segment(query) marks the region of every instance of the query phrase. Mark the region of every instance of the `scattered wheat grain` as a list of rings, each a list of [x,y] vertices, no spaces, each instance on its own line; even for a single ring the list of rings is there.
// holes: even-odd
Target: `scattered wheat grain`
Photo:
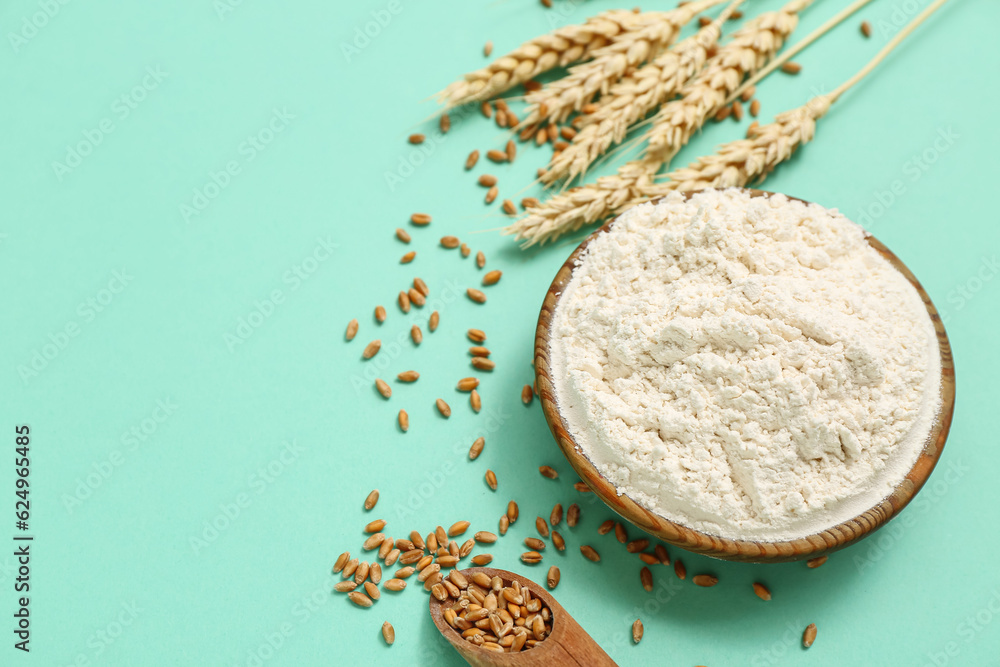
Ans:
[[[381,347],[381,341],[377,339],[370,342],[364,349],[362,355],[364,359],[370,359],[376,355],[379,351]]]

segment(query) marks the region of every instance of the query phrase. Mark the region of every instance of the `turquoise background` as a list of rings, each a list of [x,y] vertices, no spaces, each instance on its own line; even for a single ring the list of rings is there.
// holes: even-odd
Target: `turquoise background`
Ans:
[[[15,0],[0,7],[4,179],[0,185],[0,319],[3,329],[0,491],[5,543],[13,533],[14,425],[32,428],[31,654],[13,650],[14,547],[0,547],[1,665],[165,665],[462,664],[432,629],[422,591],[386,592],[374,608],[362,611],[331,591],[330,567],[341,550],[360,551],[363,524],[378,515],[395,537],[464,519],[492,531],[509,498],[520,502],[522,520],[492,550],[498,564],[540,579],[551,562],[563,569],[557,598],[622,665],[1000,665],[1000,590],[996,414],[1000,296],[996,178],[1000,3],[983,0],[952,1],[820,122],[817,139],[767,181],[768,188],[838,208],[864,223],[913,269],[945,316],[958,368],[959,397],[950,441],[928,487],[891,527],[809,571],[803,563],[764,567],[716,562],[671,548],[692,573],[715,572],[720,585],[702,590],[657,567],[654,597],[640,589],[636,558],[595,529],[611,511],[571,488],[576,477],[554,446],[538,407],[519,404],[520,387],[531,380],[532,337],[538,309],[552,276],[583,234],[528,253],[491,230],[506,223],[497,205],[485,207],[475,179],[487,170],[499,176],[501,197],[517,198],[549,153],[523,144],[515,164],[461,169],[468,151],[502,146],[504,133],[474,113],[418,150],[405,142],[416,129],[436,138],[428,97],[461,73],[483,65],[482,44],[491,38],[496,56],[555,26],[579,22],[613,2],[557,0],[549,11],[533,0],[417,2],[70,2]],[[926,0],[878,0],[799,57],[801,76],[774,75],[759,88],[764,120],[851,76]],[[562,531],[570,547],[531,569],[516,561],[535,515],[547,516],[554,502],[582,504],[582,524]],[[474,416],[454,382],[471,373],[464,334],[470,325],[486,330],[498,369],[482,376],[483,413]],[[482,307],[459,296],[482,272],[435,242],[443,234],[457,234],[505,274]],[[425,324],[429,308],[401,315],[393,300],[416,274],[427,280],[442,326],[416,350],[405,336],[411,323]],[[413,367],[424,376],[384,401],[375,392],[360,350],[373,337],[383,338],[383,378]],[[731,121],[709,125],[677,159],[683,164],[744,132]],[[415,210],[434,214],[429,229],[411,229],[416,262],[399,265],[404,248],[392,235]],[[805,12],[797,38],[830,17],[846,1],[824,0]],[[479,461],[467,461],[467,446],[484,431],[488,445]],[[816,644],[804,652],[798,636],[810,621],[820,627]],[[633,647],[627,632],[636,615],[646,623],[643,643]],[[768,583],[775,598],[765,605],[749,589],[755,579]],[[378,634],[384,619],[396,625],[396,644],[387,648]],[[404,406],[412,416],[409,434],[397,431],[394,414]],[[343,330],[353,316],[362,321],[357,340],[345,344]],[[599,566],[579,557],[584,542],[603,553]],[[373,486],[383,498],[370,514],[360,504]],[[86,140],[96,144],[78,163],[67,151]],[[455,412],[446,422],[432,408],[440,395]],[[778,8],[777,0],[749,0],[749,12]],[[500,477],[496,494],[482,482],[487,467]],[[876,25],[872,40],[857,32],[862,16]],[[380,328],[371,317],[380,302],[391,314]],[[561,471],[555,482],[537,475],[543,463]],[[350,50],[365,26],[376,35]]]

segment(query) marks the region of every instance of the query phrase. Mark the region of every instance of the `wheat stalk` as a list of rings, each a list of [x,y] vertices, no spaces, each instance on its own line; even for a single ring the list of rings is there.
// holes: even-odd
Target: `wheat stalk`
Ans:
[[[584,24],[565,26],[550,33],[528,41],[515,50],[499,58],[486,67],[467,74],[462,79],[451,84],[438,94],[439,101],[449,108],[470,102],[489,99],[554,67],[567,65],[590,57],[593,52],[609,44],[614,37],[627,30],[637,22],[637,15],[629,10],[611,10],[590,18]]]
[[[646,160],[634,160],[620,167],[615,175],[598,178],[595,183],[574,188],[550,198],[503,230],[504,234],[514,235],[516,240],[523,240],[525,247],[554,240],[563,234],[574,231],[585,225],[607,217],[641,197],[644,190],[652,186],[652,179],[662,164]]]
[[[625,31],[615,36],[609,44],[593,51],[591,61],[571,68],[566,76],[526,95],[528,105],[522,126],[529,126],[547,119],[551,122],[563,122],[572,111],[577,111],[599,93],[603,94],[631,68],[641,64],[672,44],[683,27],[698,14],[726,0],[698,0],[668,11],[644,13]]]
[[[721,145],[715,154],[700,158],[691,164],[665,175],[670,181],[641,188],[642,198],[658,197],[671,191],[689,191],[707,188],[742,187],[756,181],[761,181],[779,164],[789,159],[798,148],[812,140],[815,134],[817,120],[829,110],[833,100],[824,95],[814,98],[804,106],[776,115],[774,123],[754,128],[746,138]]]
[[[555,156],[541,179],[547,185],[563,178],[570,180],[583,173],[609,146],[623,141],[630,127],[652,110],[678,93],[706,64],[709,49],[716,45],[721,35],[721,25],[743,0],[734,0],[723,13],[710,24],[612,86],[608,94],[600,99],[594,111],[581,117],[584,122],[568,147]]]
[[[681,98],[663,106],[653,119],[653,125],[643,138],[647,140],[646,157],[666,163],[683,147],[703,124],[723,106],[728,96],[738,88],[743,78],[766,64],[777,52],[798,23],[798,13],[810,5],[813,0],[792,0],[780,10],[763,14],[736,32],[731,40],[708,63],[705,68],[686,88]]]

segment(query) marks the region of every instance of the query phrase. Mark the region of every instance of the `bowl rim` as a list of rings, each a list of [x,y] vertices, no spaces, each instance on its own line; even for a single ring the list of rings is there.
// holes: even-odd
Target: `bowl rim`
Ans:
[[[557,409],[554,388],[550,374],[550,328],[559,299],[572,276],[577,260],[593,239],[609,230],[616,220],[616,216],[584,239],[559,269],[547,292],[539,315],[534,342],[534,360],[537,392],[546,421],[560,449],[579,476],[606,505],[630,523],[672,545],[718,559],[749,562],[785,562],[817,557],[844,548],[875,532],[903,509],[923,486],[939,460],[949,432],[954,410],[955,394],[955,373],[950,344],[941,317],[920,282],[899,258],[866,230],[866,241],[912,284],[923,301],[936,332],[941,365],[940,409],[917,459],[905,476],[888,495],[871,508],[854,517],[825,530],[793,540],[769,541],[740,540],[716,536],[696,530],[670,520],[645,508],[624,494],[620,496],[576,445],[565,421]],[[736,188],[750,193],[752,197],[768,197],[777,193],[749,188]],[[790,200],[811,204],[808,201],[782,194]],[[682,193],[688,198],[707,189]],[[658,203],[662,198],[656,198],[649,203]]]

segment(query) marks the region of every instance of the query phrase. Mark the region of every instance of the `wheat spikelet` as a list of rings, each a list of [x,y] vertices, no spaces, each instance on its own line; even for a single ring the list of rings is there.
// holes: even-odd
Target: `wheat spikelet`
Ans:
[[[629,128],[651,111],[680,92],[690,79],[703,68],[708,58],[708,50],[717,43],[721,33],[721,24],[742,0],[737,0],[718,18],[710,24],[612,86],[608,94],[598,102],[596,110],[584,116],[583,125],[568,147],[555,156],[541,180],[548,184],[564,178],[570,180],[584,173],[589,166],[612,145],[623,141]]]
[[[550,33],[528,41],[515,50],[496,60],[486,67],[465,75],[463,79],[452,83],[438,95],[439,101],[449,108],[469,102],[486,100],[557,66],[564,66],[590,57],[593,52],[609,44],[611,39],[626,30],[637,22],[638,16],[629,10],[612,10],[588,19],[584,24],[566,26]]]
[[[592,184],[574,188],[547,200],[542,204],[529,210],[528,214],[504,229],[502,233],[514,235],[516,240],[523,240],[525,246],[552,241],[562,235],[576,230],[584,225],[606,218],[641,197],[643,191],[653,185],[652,180],[662,163],[646,160],[634,160],[620,167],[615,175],[602,177]]]
[[[603,94],[631,68],[641,64],[672,44],[683,27],[699,13],[725,0],[698,0],[672,10],[640,14],[627,30],[612,38],[611,43],[592,52],[592,61],[571,68],[566,76],[545,86],[540,90],[529,94],[524,98],[529,103],[522,126],[529,126],[547,119],[551,122],[561,122],[573,111],[578,110],[598,93]]]
[[[773,123],[754,128],[748,138],[735,141],[720,146],[715,154],[700,158],[691,164],[667,174],[668,182],[640,188],[642,197],[657,197],[672,191],[689,191],[709,188],[742,187],[762,180],[779,164],[789,159],[798,148],[812,140],[815,134],[817,120],[826,114],[834,100],[828,96],[819,96],[801,107],[778,114]]]
[[[812,0],[793,0],[780,10],[763,14],[736,32],[730,42],[723,46],[685,90],[682,97],[663,106],[654,118],[653,126],[644,137],[649,142],[645,152],[649,158],[667,162],[689,141],[691,137],[725,102],[728,96],[738,88],[745,75],[752,73],[772,58],[797,25],[797,14],[811,4]]]

